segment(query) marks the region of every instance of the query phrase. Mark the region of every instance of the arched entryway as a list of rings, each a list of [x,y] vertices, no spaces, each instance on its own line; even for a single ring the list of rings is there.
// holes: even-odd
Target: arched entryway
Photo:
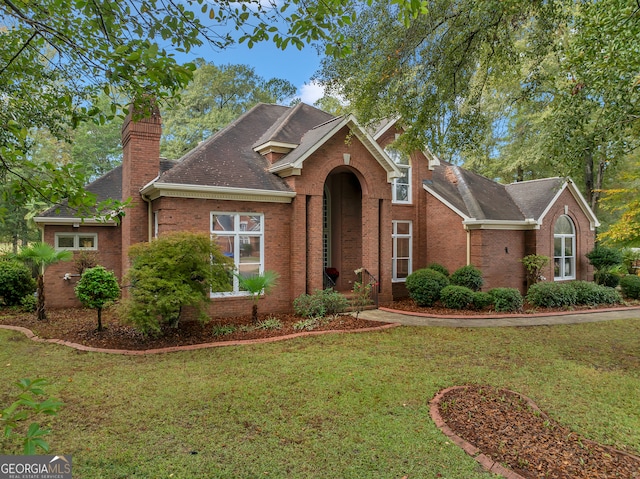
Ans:
[[[335,277],[335,272],[340,273],[335,282],[335,290],[344,291],[352,289],[355,276],[354,271],[362,266],[363,262],[362,227],[362,188],[358,178],[348,166],[335,168],[328,176],[325,182],[323,200],[323,264],[326,272]]]

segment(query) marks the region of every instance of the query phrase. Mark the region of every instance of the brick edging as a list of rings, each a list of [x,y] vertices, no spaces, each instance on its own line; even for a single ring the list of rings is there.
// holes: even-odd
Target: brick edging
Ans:
[[[411,316],[447,319],[466,319],[470,320],[479,319],[495,319],[518,318],[530,318],[556,316],[561,316],[583,314],[590,314],[634,310],[639,310],[640,306],[631,306],[612,308],[603,308],[590,310],[561,311],[534,313],[510,313],[469,315],[439,314],[425,313],[413,311],[399,310],[380,306],[378,310],[383,311]]]
[[[389,323],[378,326],[366,328],[342,330],[333,330],[309,331],[280,336],[265,338],[205,343],[144,350],[127,350],[98,348],[59,339],[47,339],[41,338],[34,334],[30,329],[18,326],[6,325],[0,325],[0,329],[12,330],[23,333],[26,337],[36,342],[58,344],[76,349],[82,351],[136,356],[195,350],[227,346],[237,346],[268,343],[308,336],[313,336],[327,334],[337,334],[367,332],[384,330],[396,327],[402,325],[399,323]]]

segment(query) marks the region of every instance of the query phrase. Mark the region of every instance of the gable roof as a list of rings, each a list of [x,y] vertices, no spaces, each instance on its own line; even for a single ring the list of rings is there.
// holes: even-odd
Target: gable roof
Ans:
[[[546,214],[562,192],[568,188],[589,220],[592,228],[598,226],[599,222],[574,184],[570,179],[558,177],[520,182],[504,185],[452,164],[443,163],[434,167],[432,180],[423,182],[423,188],[450,208],[463,219],[463,224],[468,228],[501,229],[534,229],[539,228]]]

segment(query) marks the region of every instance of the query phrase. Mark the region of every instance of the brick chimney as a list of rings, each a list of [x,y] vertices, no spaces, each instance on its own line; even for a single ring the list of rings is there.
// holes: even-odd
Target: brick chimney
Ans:
[[[121,225],[122,237],[122,270],[123,276],[129,266],[128,253],[129,247],[133,244],[149,240],[149,226],[148,204],[141,198],[140,189],[158,176],[159,172],[160,154],[161,120],[159,109],[155,101],[152,101],[146,111],[136,110],[131,106],[121,131],[121,141],[123,149],[122,172],[122,201],[131,198],[131,207],[125,209],[125,215],[122,219]]]

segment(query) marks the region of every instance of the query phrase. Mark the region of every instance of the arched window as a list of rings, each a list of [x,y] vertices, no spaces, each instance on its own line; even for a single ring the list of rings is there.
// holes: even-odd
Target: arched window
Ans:
[[[566,280],[575,279],[575,260],[576,256],[575,251],[576,239],[575,228],[571,219],[567,215],[562,215],[557,220],[554,227],[554,280]]]
[[[387,154],[398,167],[403,175],[399,178],[395,178],[393,183],[392,200],[395,203],[411,203],[411,168],[410,159],[408,155],[400,151],[393,148],[388,147],[384,149]]]

